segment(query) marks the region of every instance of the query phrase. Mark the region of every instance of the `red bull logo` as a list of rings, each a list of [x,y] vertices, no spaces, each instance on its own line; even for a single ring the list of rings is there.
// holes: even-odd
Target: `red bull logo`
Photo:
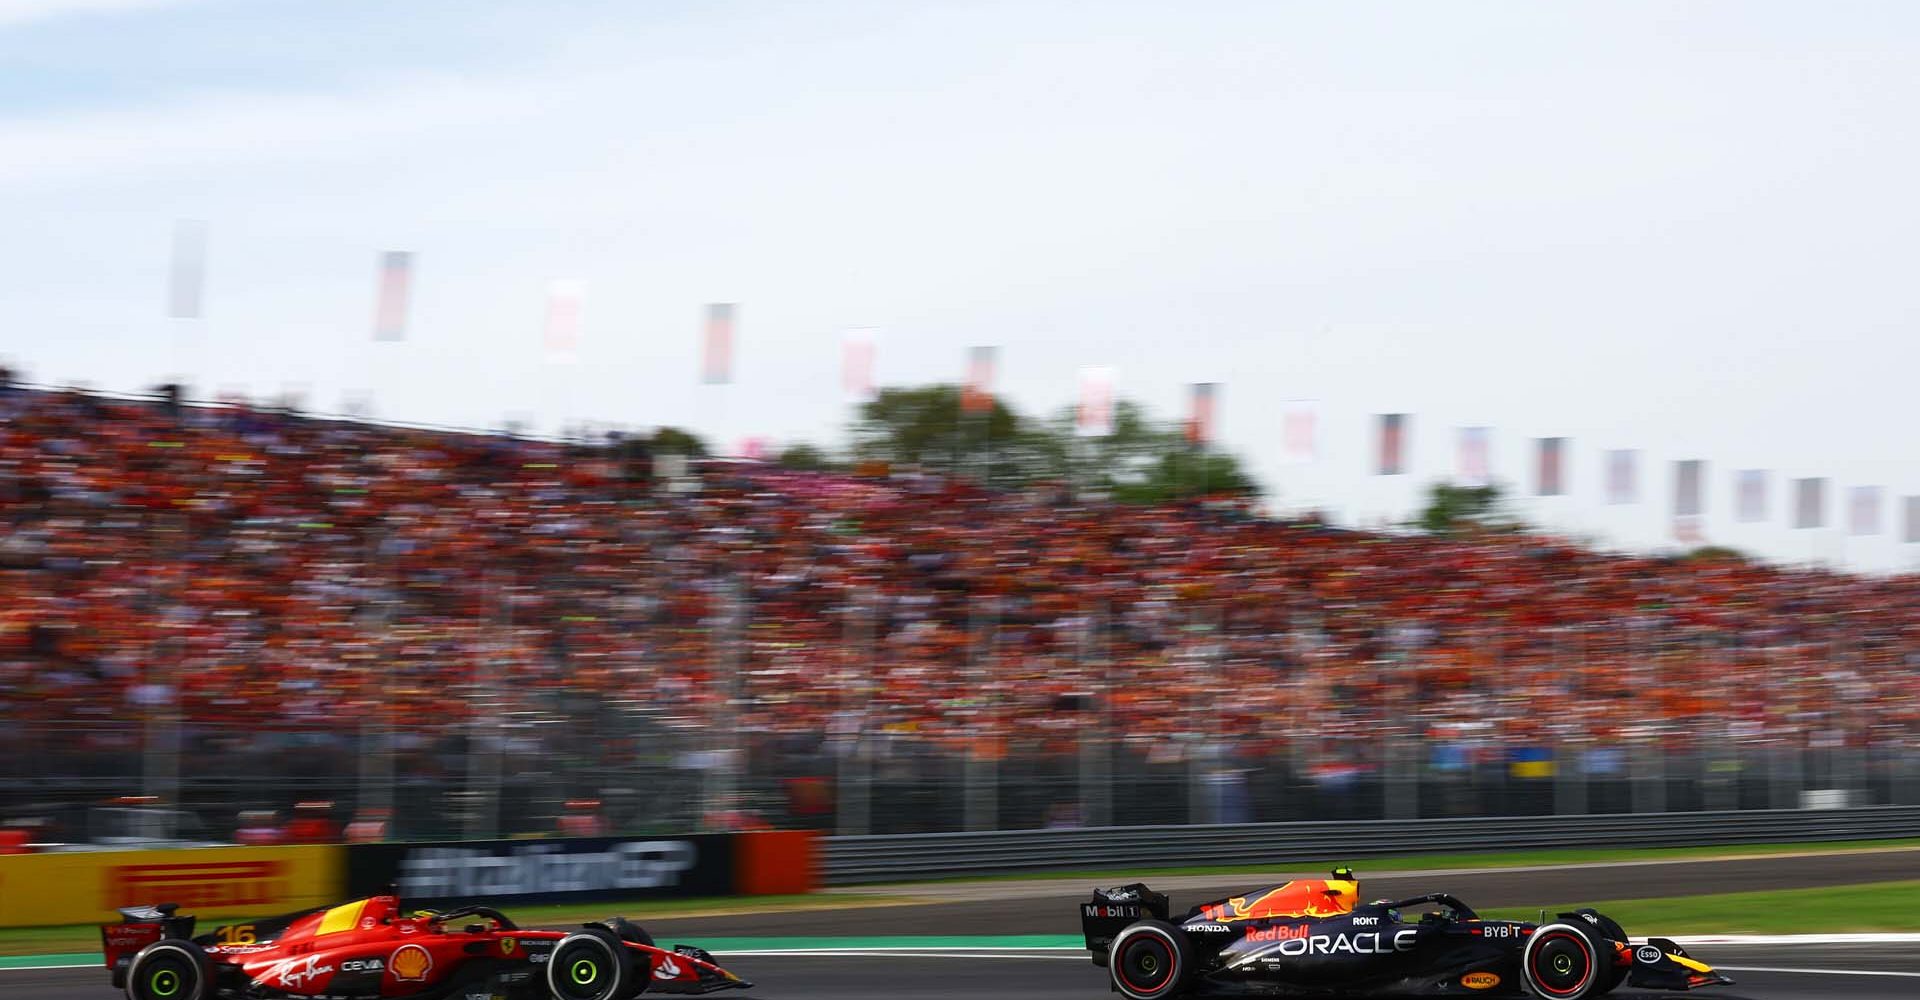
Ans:
[[[1223,921],[1275,918],[1324,918],[1338,916],[1351,912],[1357,892],[1357,882],[1344,880],[1295,880],[1276,887],[1254,897],[1234,897],[1223,903],[1204,907],[1201,914],[1208,920]]]
[[[1247,929],[1244,940],[1251,942],[1265,942],[1308,937],[1309,931],[1307,924],[1293,926],[1251,927]]]

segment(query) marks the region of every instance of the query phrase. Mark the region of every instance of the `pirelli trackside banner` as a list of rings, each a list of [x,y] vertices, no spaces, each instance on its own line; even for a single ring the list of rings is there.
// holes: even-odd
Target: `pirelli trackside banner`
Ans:
[[[57,853],[0,856],[0,927],[100,923],[118,920],[115,910],[123,906],[177,901],[185,912],[200,916],[259,915],[306,908],[336,902],[345,883],[343,848],[314,846],[275,848],[236,847],[192,850],[153,850]]]
[[[477,900],[514,902],[730,895],[734,891],[733,838],[722,834],[678,837],[515,840],[444,843],[355,845],[349,848],[348,895],[356,897],[395,891],[407,905],[432,905]]]

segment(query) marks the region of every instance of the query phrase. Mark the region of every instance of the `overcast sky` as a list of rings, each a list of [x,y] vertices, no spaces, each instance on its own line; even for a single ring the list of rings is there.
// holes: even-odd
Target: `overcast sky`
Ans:
[[[1318,502],[1359,523],[1407,515],[1423,485],[1453,470],[1456,426],[1493,426],[1496,473],[1529,490],[1531,438],[1569,436],[1571,497],[1526,502],[1530,517],[1626,547],[1670,547],[1671,460],[1708,460],[1706,538],[1800,561],[1815,556],[1877,570],[1915,563],[1900,535],[1901,495],[1920,492],[1913,427],[1920,158],[1920,6],[1900,3],[836,3],[166,0],[0,0],[0,354],[35,378],[127,390],[182,371],[201,389],[303,390],[316,409],[371,389],[379,416],[483,427],[520,414],[549,430],[564,420],[688,424],[729,446],[746,436],[838,442],[850,410],[839,389],[839,338],[850,326],[879,329],[877,376],[886,385],[957,380],[969,344],[1001,345],[1001,388],[1018,407],[1045,412],[1072,403],[1079,366],[1112,365],[1120,393],[1176,416],[1192,381],[1222,382],[1221,443],[1247,459],[1278,508]],[[1885,486],[1881,536],[1787,530],[1788,477],[1829,476],[1828,520],[1843,527],[1849,485]],[[180,218],[207,220],[211,239],[204,320],[166,317],[168,242]],[[388,248],[415,251],[419,266],[406,343],[371,343],[375,255]],[[549,365],[540,353],[545,287],[554,278],[586,282],[578,364]],[[736,383],[698,384],[701,308],[711,300],[741,303]],[[1323,460],[1303,469],[1279,461],[1280,401],[1321,400]],[[1369,477],[1372,412],[1412,413],[1412,475]],[[1641,506],[1603,503],[1602,449],[1644,448]],[[1732,476],[1737,468],[1774,469],[1767,525],[1734,524]]]

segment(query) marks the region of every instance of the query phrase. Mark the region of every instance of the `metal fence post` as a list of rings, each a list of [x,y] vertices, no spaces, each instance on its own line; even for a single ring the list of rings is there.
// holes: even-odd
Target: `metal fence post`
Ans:
[[[998,803],[998,774],[992,746],[1005,735],[998,731],[992,691],[996,676],[997,605],[989,607],[987,615],[981,615],[977,599],[973,606],[974,640],[970,644],[975,697],[975,715],[978,735],[966,748],[963,773],[965,830],[994,830],[997,825]]]

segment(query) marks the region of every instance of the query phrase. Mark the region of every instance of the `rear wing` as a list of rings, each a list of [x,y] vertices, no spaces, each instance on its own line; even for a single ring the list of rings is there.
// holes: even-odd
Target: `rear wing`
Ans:
[[[1095,890],[1091,900],[1081,905],[1081,919],[1086,945],[1095,966],[1106,967],[1112,940],[1122,929],[1141,919],[1168,920],[1170,903],[1166,895],[1155,892],[1141,882],[1125,886]]]
[[[156,905],[119,908],[123,922],[101,927],[102,947],[105,964],[111,972],[113,987],[123,988],[128,967],[136,954],[145,947],[162,939],[191,939],[196,920],[192,915],[177,915],[178,903],[164,903]]]

